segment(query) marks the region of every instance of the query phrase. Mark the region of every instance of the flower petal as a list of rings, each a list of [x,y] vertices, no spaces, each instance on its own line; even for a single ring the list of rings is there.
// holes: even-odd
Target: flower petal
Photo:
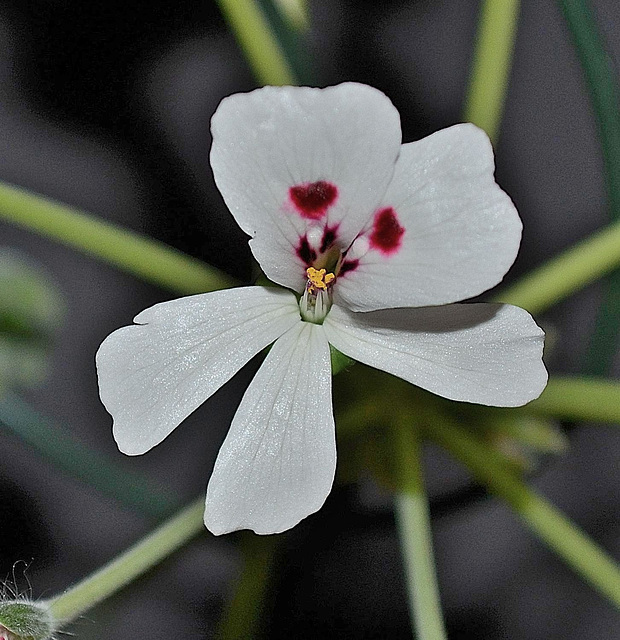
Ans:
[[[493,150],[486,134],[472,124],[462,124],[445,129],[417,142],[403,145],[392,182],[376,214],[374,223],[365,236],[357,241],[348,257],[350,261],[361,248],[358,265],[338,281],[338,295],[345,306],[356,311],[409,306],[441,305],[473,297],[496,285],[514,262],[520,242],[522,225],[512,201],[495,183]]]
[[[334,234],[334,241],[342,248],[346,248],[367,223],[390,183],[401,142],[400,119],[397,111],[388,98],[378,90],[357,83],[346,83],[324,89],[301,87],[265,87],[246,94],[239,94],[223,99],[212,119],[213,144],[210,157],[216,183],[237,222],[253,239],[250,243],[253,253],[268,277],[279,284],[301,291],[305,283],[305,266],[301,243],[308,235],[317,248],[325,234]]]
[[[114,419],[114,436],[121,451],[130,455],[142,454],[158,444],[192,412],[227,381],[255,355],[294,325],[301,322],[295,295],[285,291],[261,287],[247,287],[191,296],[158,304],[138,314],[133,321],[139,324],[118,329],[105,339],[96,355],[101,400]]]
[[[248,527],[259,534],[279,533],[296,525],[299,521],[320,508],[331,490],[336,466],[335,430],[331,394],[330,351],[322,326],[302,322],[277,340],[245,393],[217,459],[207,490],[205,521],[207,528],[217,535]]]
[[[543,390],[547,380],[547,373],[542,362],[543,332],[525,310],[509,305],[483,304],[456,304],[451,306],[385,310],[366,313],[350,312],[334,305],[323,325],[329,342],[338,350],[354,359],[397,376],[418,386],[449,399],[496,406],[520,406],[537,397]]]

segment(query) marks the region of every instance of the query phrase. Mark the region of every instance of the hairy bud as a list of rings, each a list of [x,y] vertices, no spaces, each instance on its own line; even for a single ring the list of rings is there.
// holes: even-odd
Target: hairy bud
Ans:
[[[25,600],[8,600],[0,603],[0,640],[49,640],[53,638],[54,628],[52,618],[46,606]]]

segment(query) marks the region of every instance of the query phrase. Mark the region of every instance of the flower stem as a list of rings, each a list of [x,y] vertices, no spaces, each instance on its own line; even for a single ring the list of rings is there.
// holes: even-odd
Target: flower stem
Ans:
[[[516,283],[500,292],[494,299],[498,302],[504,302],[522,307],[534,314],[540,313],[620,265],[620,223],[614,223],[590,236],[528,274]]]
[[[395,496],[396,524],[403,556],[409,608],[412,617],[414,637],[420,640],[446,640],[447,636],[445,631],[436,576],[432,545],[432,536],[428,501],[424,485],[422,462],[422,448],[419,436],[411,426],[402,419],[394,425],[395,452],[399,475],[399,485],[403,491]]]
[[[263,606],[278,540],[278,536],[258,536],[245,531],[241,546],[244,559],[244,566],[237,582],[233,596],[228,602],[223,614],[215,637],[219,640],[245,640],[255,637]]]
[[[620,382],[602,379],[582,377],[552,376],[545,390],[539,398],[526,405],[522,410],[542,415],[577,421],[594,421],[620,424]]]
[[[261,84],[280,85],[292,85],[296,84],[293,72],[264,14],[255,0],[217,0],[220,9],[234,34],[248,61],[255,77]]]
[[[533,532],[588,582],[613,603],[620,607],[620,569],[606,553],[574,524],[544,498],[528,487],[516,474],[506,467],[505,459],[497,452],[444,416],[437,416],[428,423],[428,437],[436,441],[464,463],[476,477],[493,493],[507,502]]]
[[[587,0],[558,0],[570,31],[583,71],[597,125],[601,145],[610,216],[612,220],[620,221],[620,91],[614,62],[606,49],[604,39],[597,24],[591,5]],[[584,371],[593,375],[604,375],[610,368],[617,350],[620,321],[620,272],[614,272],[606,281],[605,297],[600,309],[584,367]]]
[[[310,27],[310,20],[308,8],[306,0],[273,0],[274,4],[283,17],[291,27],[299,31],[307,31]]]
[[[72,476],[88,483],[104,494],[110,496],[126,506],[150,517],[160,519],[172,513],[179,506],[179,500],[164,487],[155,487],[155,483],[137,473],[127,471],[121,466],[113,463],[100,453],[95,452],[77,442],[66,429],[62,429],[60,425],[51,423],[16,395],[8,391],[0,399],[0,425],[13,433],[37,451],[43,458]]]
[[[152,532],[143,539],[106,565],[62,594],[47,601],[52,616],[62,625],[70,622],[132,581],[175,551],[204,529],[203,520],[204,498],[200,498]]]
[[[235,286],[235,281],[224,273],[200,261],[157,241],[97,219],[85,213],[28,192],[20,188],[0,183],[0,218],[103,260],[123,270],[138,276],[147,281],[182,294],[192,294]]]
[[[497,141],[507,89],[519,13],[519,0],[485,0],[482,7],[468,90],[464,110],[464,120],[472,122],[486,131],[493,143]]]

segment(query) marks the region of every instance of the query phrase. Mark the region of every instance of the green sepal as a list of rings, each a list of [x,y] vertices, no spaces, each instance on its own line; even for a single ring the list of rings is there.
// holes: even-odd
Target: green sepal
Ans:
[[[330,355],[331,359],[332,375],[336,376],[335,375],[348,368],[355,364],[355,361],[339,351],[330,344]]]

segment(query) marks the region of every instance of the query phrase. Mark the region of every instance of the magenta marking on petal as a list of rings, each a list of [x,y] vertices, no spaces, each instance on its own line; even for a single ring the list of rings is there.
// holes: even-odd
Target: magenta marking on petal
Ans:
[[[323,253],[330,249],[336,240],[337,236],[337,232],[338,226],[330,227],[326,226],[324,229],[320,247],[319,252]]]
[[[307,266],[311,266],[317,258],[316,250],[312,249],[305,234],[303,237],[300,237],[299,245],[296,249],[296,254]]]
[[[405,228],[400,226],[396,212],[391,206],[380,210],[375,213],[372,230],[370,236],[370,247],[379,251],[385,255],[392,255],[400,248],[402,241],[402,237],[405,232]]]
[[[339,278],[348,272],[354,271],[359,265],[359,260],[345,260],[342,264],[338,273]]]
[[[302,217],[313,220],[319,220],[325,215],[328,209],[336,200],[338,196],[338,190],[336,186],[329,182],[323,180],[310,183],[305,183],[291,187],[289,191],[290,198],[298,212]]]

